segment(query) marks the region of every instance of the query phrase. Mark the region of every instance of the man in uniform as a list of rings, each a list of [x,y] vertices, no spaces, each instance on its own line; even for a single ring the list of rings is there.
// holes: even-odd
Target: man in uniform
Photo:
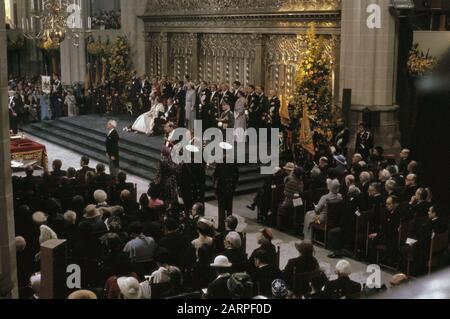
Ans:
[[[268,127],[268,121],[269,105],[270,105],[268,97],[265,95],[263,86],[257,86],[256,89],[256,93],[258,96],[259,100],[260,112],[261,116],[260,121],[260,126],[261,128]]]
[[[270,90],[270,98],[269,100],[270,106],[268,114],[268,123],[270,128],[280,128],[281,126],[280,112],[281,102],[278,96],[278,94],[276,90]]]
[[[198,89],[198,94],[197,98],[198,104],[198,108],[197,112],[198,118],[201,118],[203,123],[203,130],[205,130],[211,127],[212,127],[212,123],[209,117],[209,111],[211,95],[211,92],[206,81],[202,81]]]
[[[367,129],[366,125],[362,122],[359,127],[359,129],[356,140],[356,145],[355,149],[357,153],[361,154],[365,162],[366,161],[367,162],[369,158],[372,149],[373,149],[374,145],[374,141],[373,136]]]
[[[259,98],[255,91],[255,86],[251,85],[248,85],[247,90],[247,109],[248,107],[249,116],[248,127],[258,129],[260,126],[261,117],[260,102]]]
[[[174,93],[174,102],[176,106],[179,111],[179,117],[177,125],[179,127],[183,127],[185,122],[185,110],[186,92],[184,88],[184,81],[180,81],[176,83],[176,85]]]
[[[218,86],[216,84],[212,84],[210,87],[211,93],[210,101],[208,109],[208,113],[212,126],[216,127],[217,125],[217,121],[216,119],[220,117],[222,112],[221,108],[220,103],[222,99],[221,94],[218,90]]]

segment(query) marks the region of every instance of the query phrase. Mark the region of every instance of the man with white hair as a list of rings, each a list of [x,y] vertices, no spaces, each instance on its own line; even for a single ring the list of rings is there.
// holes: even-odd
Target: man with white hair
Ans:
[[[116,177],[119,171],[120,164],[119,157],[119,143],[120,139],[119,135],[117,131],[117,122],[114,120],[109,120],[106,127],[108,131],[106,142],[106,153],[108,158],[110,169],[110,176]]]
[[[355,282],[350,279],[350,275],[352,274],[352,268],[350,263],[346,260],[342,260],[337,263],[335,268],[335,272],[338,277],[336,280],[331,281],[326,285],[325,290],[332,298],[337,299],[359,299],[362,291],[360,283]]]
[[[339,192],[340,188],[340,184],[338,180],[329,180],[327,184],[328,189],[329,193],[321,197],[320,201],[313,211],[308,212],[305,216],[304,223],[304,240],[312,240],[312,235],[311,224],[315,223],[320,224],[325,223],[327,219],[328,208],[328,204],[333,204],[341,202],[343,199],[342,195]]]
[[[239,233],[235,232],[231,232],[224,238],[224,244],[225,250],[222,255],[227,257],[232,264],[233,265],[231,269],[232,273],[245,272],[247,264],[247,258],[242,248],[242,239]]]

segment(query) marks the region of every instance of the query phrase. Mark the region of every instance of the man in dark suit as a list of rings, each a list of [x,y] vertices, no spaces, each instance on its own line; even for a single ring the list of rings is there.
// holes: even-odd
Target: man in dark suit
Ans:
[[[325,290],[332,298],[337,299],[359,299],[362,289],[360,284],[351,280],[350,276],[352,272],[351,266],[349,262],[345,260],[341,260],[336,266],[336,274],[338,275],[338,279],[328,282],[325,287]]]
[[[96,165],[96,170],[95,185],[97,189],[101,189],[105,191],[108,191],[108,186],[112,186],[114,183],[115,178],[112,176],[107,174],[106,171],[105,165],[101,163],[100,163]]]
[[[215,258],[214,264],[209,265],[215,269],[217,274],[217,278],[212,282],[208,286],[206,295],[207,299],[231,299],[230,292],[229,292],[227,283],[231,276],[229,272],[232,265],[229,261],[227,257],[223,256],[219,256]]]
[[[166,123],[169,122],[177,123],[178,112],[178,108],[176,104],[175,106],[174,100],[171,96],[169,99],[168,97],[167,104],[168,104],[167,109],[163,116],[163,119]]]
[[[54,160],[52,164],[53,171],[51,172],[51,176],[56,178],[60,178],[66,176],[67,176],[67,172],[63,170],[62,169],[62,161],[60,160]]]
[[[364,161],[368,161],[372,148],[373,150],[374,144],[374,139],[372,133],[370,133],[367,129],[366,125],[362,122],[359,127],[359,129],[356,140],[356,145],[355,149],[357,153],[361,154],[364,160]]]
[[[18,132],[18,103],[19,105],[18,99],[15,93],[14,92],[14,96],[11,96],[8,102],[9,114],[10,130],[14,133],[12,134],[17,134]]]
[[[184,83],[183,81],[179,81],[176,85],[174,92],[174,103],[179,110],[180,114],[179,115],[178,123],[176,123],[178,127],[183,127],[186,119],[185,108],[186,96],[186,92],[184,89]]]
[[[338,154],[342,154],[346,159],[348,155],[348,146],[350,139],[350,130],[346,127],[345,122],[342,118],[339,118],[336,122],[336,126],[334,132],[333,139],[334,145]]]
[[[369,235],[369,239],[372,241],[371,244],[382,244],[386,246],[386,262],[394,264],[399,260],[397,260],[399,249],[399,230],[402,217],[402,212],[400,199],[396,196],[390,196],[386,202],[386,210],[383,211],[378,229],[376,232]]]
[[[189,245],[188,238],[181,233],[179,228],[179,224],[176,219],[168,218],[164,223],[164,230],[165,234],[159,242],[159,246],[164,248],[168,251],[169,255],[169,260],[170,264],[178,267],[182,269],[187,266],[188,261],[186,252],[188,251]]]
[[[90,160],[89,157],[85,156],[82,156],[80,163],[81,168],[76,172],[76,178],[79,182],[84,183],[85,181],[85,179],[86,173],[90,171],[95,173],[95,169],[89,167]]]
[[[219,227],[218,226],[219,231],[225,231],[225,221],[226,217],[233,215],[233,200],[234,194],[239,178],[239,173],[238,166],[234,163],[226,163],[226,159],[224,159],[223,163],[216,164],[216,166],[213,177],[216,194],[218,201]]]
[[[230,105],[232,111],[234,111],[234,104],[235,102],[233,93],[230,90],[228,84],[224,83],[222,83],[220,87],[221,88],[220,97],[221,95],[220,105],[222,105],[224,101],[228,101],[228,102]]]
[[[117,127],[117,122],[113,120],[109,120],[106,127],[108,131],[106,142],[106,152],[109,162],[110,170],[110,174],[114,177],[116,177],[119,171],[120,166],[119,153],[119,142],[120,138],[118,133],[116,129]]]
[[[260,250],[255,257],[255,270],[252,274],[252,278],[254,285],[255,291],[253,292],[257,295],[261,295],[270,298],[272,295],[272,282],[277,279],[282,279],[282,273],[272,262],[270,253],[264,250]]]

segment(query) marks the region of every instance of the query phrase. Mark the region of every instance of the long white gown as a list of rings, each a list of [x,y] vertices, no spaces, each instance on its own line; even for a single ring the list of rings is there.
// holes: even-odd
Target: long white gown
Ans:
[[[152,134],[154,129],[155,121],[158,117],[160,113],[164,113],[165,109],[163,103],[159,103],[152,106],[150,111],[141,115],[135,122],[132,127],[132,130],[135,131],[143,133],[148,135]]]

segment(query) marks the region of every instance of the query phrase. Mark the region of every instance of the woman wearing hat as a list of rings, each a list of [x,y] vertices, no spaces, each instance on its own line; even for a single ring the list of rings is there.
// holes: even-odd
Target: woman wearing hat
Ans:
[[[248,268],[251,274],[255,271],[255,259],[258,253],[263,250],[267,252],[268,252],[272,261],[271,264],[275,264],[276,253],[276,249],[272,242],[273,238],[273,234],[271,230],[267,228],[261,229],[257,236],[257,243],[260,245],[259,248],[255,249],[251,255],[249,259],[249,266]]]
[[[319,264],[317,260],[314,256],[314,247],[312,243],[308,241],[294,243],[295,247],[301,256],[289,260],[287,265],[284,270],[283,276],[291,289],[294,285],[294,272],[299,273],[307,273],[319,270]]]
[[[217,274],[217,278],[212,282],[209,285],[206,292],[206,299],[230,299],[231,297],[228,287],[228,281],[231,277],[230,270],[232,266],[227,257],[223,256],[218,256],[210,266],[215,269]]]
[[[70,294],[67,299],[70,300],[94,300],[98,299],[96,295],[96,294],[91,291],[87,290],[79,290]]]
[[[294,200],[300,198],[300,196],[303,192],[304,188],[303,181],[304,170],[300,167],[296,167],[294,163],[288,163],[283,169],[290,174],[285,180],[284,195],[284,199],[279,209],[277,219],[277,226],[279,229],[288,228],[292,223],[292,216],[294,213]]]
[[[136,278],[132,277],[122,277],[117,279],[117,283],[120,289],[120,294],[119,299],[135,299],[133,300],[142,299],[151,299],[150,291],[143,289],[143,284],[146,283],[140,284]]]

